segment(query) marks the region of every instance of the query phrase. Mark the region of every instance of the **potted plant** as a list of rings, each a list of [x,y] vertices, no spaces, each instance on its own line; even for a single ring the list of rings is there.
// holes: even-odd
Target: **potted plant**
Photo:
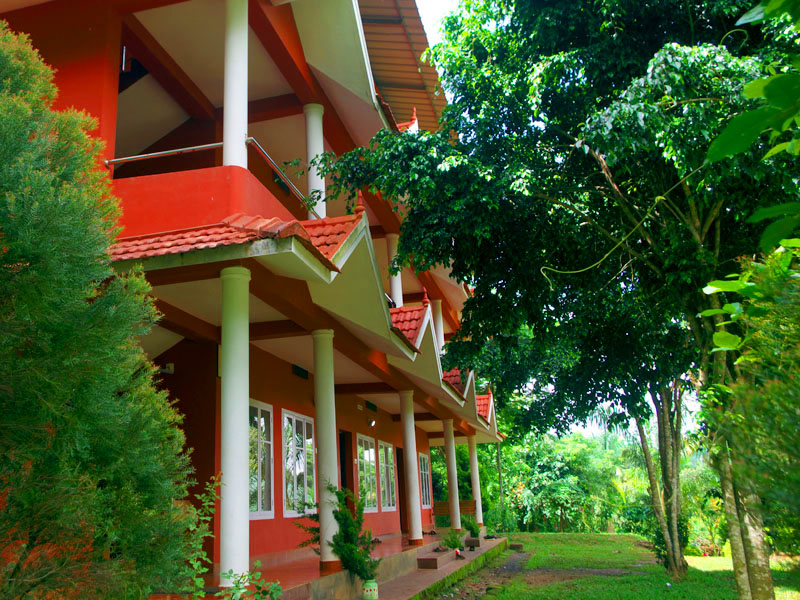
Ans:
[[[337,497],[333,515],[340,529],[333,537],[330,543],[331,548],[340,560],[343,568],[352,577],[358,577],[362,583],[362,599],[367,600],[378,600],[378,588],[376,580],[377,570],[381,560],[372,557],[371,552],[377,543],[373,538],[370,530],[362,531],[364,519],[364,499],[356,500],[353,493],[348,489],[340,490],[329,483],[328,490]],[[310,539],[304,541],[301,546],[319,544],[319,511],[315,515],[303,515],[314,522],[309,526],[298,522],[294,524],[310,535]]]
[[[458,550],[463,548],[463,541],[464,533],[458,530],[454,529],[450,529],[447,534],[443,537],[441,542],[443,546],[451,549]]]
[[[469,535],[465,540],[465,545],[471,548],[480,547],[481,543],[480,531],[480,527],[476,521],[469,515],[465,515],[462,519],[462,526],[468,531]]]

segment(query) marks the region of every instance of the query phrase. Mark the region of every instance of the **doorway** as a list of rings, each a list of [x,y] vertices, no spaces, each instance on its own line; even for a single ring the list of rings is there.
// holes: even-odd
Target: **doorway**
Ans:
[[[406,503],[406,484],[405,479],[404,456],[403,449],[398,447],[396,450],[396,461],[398,488],[398,496],[397,498],[399,509],[401,532],[406,534],[409,532],[408,517],[408,511]]]

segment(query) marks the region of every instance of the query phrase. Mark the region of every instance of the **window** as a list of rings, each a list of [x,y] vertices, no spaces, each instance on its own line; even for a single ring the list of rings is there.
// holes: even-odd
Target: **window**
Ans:
[[[357,440],[358,460],[359,496],[364,500],[365,506],[365,512],[377,512],[377,507],[376,456],[375,453],[375,443],[374,439],[365,437],[359,435]]]
[[[394,510],[396,506],[395,471],[394,456],[393,445],[383,442],[379,442],[378,447],[379,451],[381,494],[381,503],[382,509]]]
[[[428,455],[420,453],[419,457],[420,473],[421,495],[422,507],[427,508],[431,507],[430,469],[430,460]]]
[[[284,515],[289,517],[316,511],[316,492],[315,485],[313,419],[284,410],[283,415],[284,481]]]
[[[249,411],[249,509],[251,518],[270,518],[274,516],[273,501],[273,475],[272,410],[269,405],[256,401],[251,400]]]

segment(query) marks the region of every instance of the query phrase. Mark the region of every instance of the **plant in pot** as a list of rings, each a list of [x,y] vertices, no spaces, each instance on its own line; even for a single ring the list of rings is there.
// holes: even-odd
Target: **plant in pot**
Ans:
[[[466,515],[462,517],[462,525],[469,533],[465,540],[465,545],[471,548],[480,547],[481,543],[480,532],[480,527],[473,517],[470,515]]]
[[[351,577],[357,576],[362,582],[362,599],[367,600],[378,600],[378,588],[376,580],[377,570],[381,560],[372,557],[371,553],[376,543],[373,539],[370,530],[363,531],[364,515],[364,499],[356,499],[351,491],[346,489],[340,490],[329,484],[328,488],[331,493],[335,493],[337,501],[334,510],[333,515],[339,527],[338,531],[333,537],[330,543],[332,550],[339,558],[342,564],[342,568],[348,572]],[[354,508],[352,512],[348,506],[348,500]]]
[[[451,549],[458,550],[463,548],[463,541],[464,533],[458,530],[454,529],[450,529],[447,534],[443,537],[441,542],[443,546]]]

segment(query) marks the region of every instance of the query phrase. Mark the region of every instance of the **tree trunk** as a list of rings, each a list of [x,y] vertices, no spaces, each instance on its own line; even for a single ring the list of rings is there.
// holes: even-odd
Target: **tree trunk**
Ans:
[[[744,547],[735,493],[728,454],[726,448],[715,458],[714,463],[719,474],[725,515],[728,527],[733,567],[739,600],[752,600],[752,596]]]
[[[752,600],[771,600],[775,598],[769,560],[769,553],[764,535],[763,522],[761,511],[761,502],[757,495],[746,485],[734,485],[739,502],[737,506],[742,524],[742,534],[749,579]]]
[[[667,549],[666,556],[667,568],[674,578],[678,578],[680,574],[674,559],[674,555],[670,550],[671,545],[669,529],[665,517],[654,465],[652,460],[646,435],[641,419],[638,417],[634,418],[639,433],[640,441],[644,456],[649,483],[649,490],[652,506],[666,544]]]
[[[496,445],[496,458],[498,475],[499,491],[499,497],[501,512],[504,516],[504,504],[503,481],[502,476],[501,453],[501,447],[499,441]]]

